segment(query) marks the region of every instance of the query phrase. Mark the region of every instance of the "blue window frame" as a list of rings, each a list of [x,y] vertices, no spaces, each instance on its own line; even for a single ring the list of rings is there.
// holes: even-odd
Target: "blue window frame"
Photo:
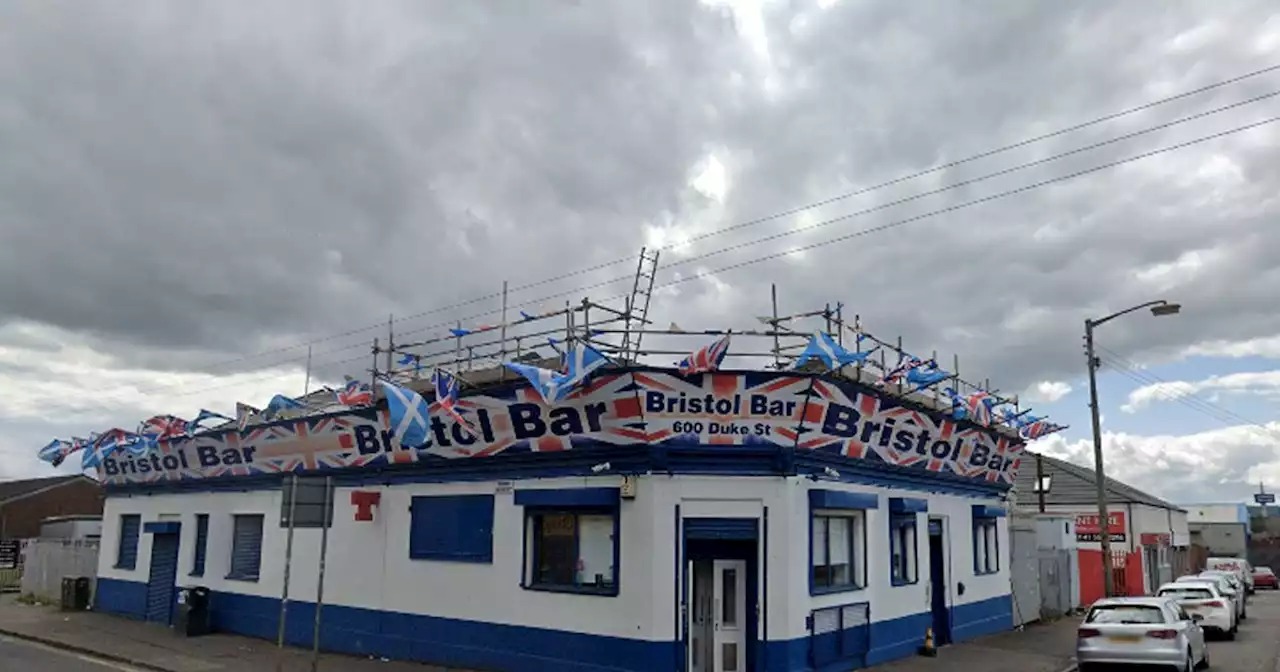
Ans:
[[[580,488],[551,490],[518,490],[513,497],[516,505],[525,507],[523,587],[527,589],[609,596],[617,596],[619,592],[620,540],[620,498],[618,488]]]
[[[412,498],[410,509],[411,519],[409,553],[411,559],[483,563],[492,563],[493,557],[494,495],[462,495],[458,496],[425,496]]]
[[[810,511],[810,561],[809,586],[811,595],[815,595],[859,590],[867,586],[866,571],[868,509],[878,509],[880,499],[874,494],[814,488],[808,492]]]
[[[195,535],[192,568],[189,576],[199,577],[204,575],[207,551],[208,530],[209,518],[208,514],[197,514],[196,519],[196,531]]]
[[[141,530],[141,516],[137,514],[125,514],[120,516],[120,526],[119,543],[115,568],[120,569],[135,570],[137,561],[139,537]]]
[[[264,515],[259,514],[233,515],[233,532],[230,565],[230,572],[226,578],[231,580],[250,581],[258,581],[260,572]]]
[[[975,508],[973,516],[974,568],[975,575],[993,574],[999,572],[1000,568],[999,556],[1000,552],[998,533],[998,517],[991,515],[982,515],[982,511]]]
[[[916,584],[918,580],[918,531],[917,513],[893,514],[889,517],[891,584],[897,586]]]

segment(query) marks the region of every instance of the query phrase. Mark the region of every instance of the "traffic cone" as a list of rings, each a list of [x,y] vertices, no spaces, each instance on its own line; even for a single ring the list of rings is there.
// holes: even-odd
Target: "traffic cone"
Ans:
[[[920,655],[928,657],[937,657],[937,650],[934,641],[932,627],[926,629],[924,645],[920,648],[919,653]]]

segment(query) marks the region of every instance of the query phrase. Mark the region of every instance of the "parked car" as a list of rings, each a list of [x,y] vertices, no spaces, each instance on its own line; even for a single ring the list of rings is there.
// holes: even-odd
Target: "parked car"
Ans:
[[[1208,580],[1201,581],[1186,581],[1170,583],[1161,586],[1157,591],[1157,596],[1172,599],[1192,616],[1201,615],[1200,625],[1208,633],[1219,635],[1229,640],[1234,640],[1238,629],[1237,614],[1232,600],[1221,593],[1216,582]]]
[[[1252,595],[1255,591],[1252,568],[1248,561],[1243,558],[1211,557],[1206,560],[1206,570],[1233,572],[1245,588],[1247,593]]]
[[[1220,577],[1226,579],[1240,604],[1240,620],[1247,620],[1248,616],[1247,612],[1248,594],[1243,584],[1236,575],[1232,572],[1213,570],[1206,570],[1198,575],[1204,577]]]
[[[1227,576],[1219,574],[1209,576],[1195,575],[1189,575],[1180,577],[1175,581],[1176,583],[1187,582],[1200,582],[1208,580],[1216,584],[1220,592],[1231,600],[1233,608],[1236,614],[1237,621],[1243,620],[1244,606],[1242,598]]]
[[[1172,665],[1181,672],[1188,672],[1208,666],[1209,654],[1199,616],[1190,615],[1172,599],[1157,597],[1102,598],[1093,604],[1078,629],[1076,656],[1080,672],[1092,672],[1098,668],[1115,664],[1138,665]]]
[[[1280,580],[1271,568],[1263,566],[1253,568],[1253,576],[1255,588],[1265,587],[1274,590],[1280,589]]]

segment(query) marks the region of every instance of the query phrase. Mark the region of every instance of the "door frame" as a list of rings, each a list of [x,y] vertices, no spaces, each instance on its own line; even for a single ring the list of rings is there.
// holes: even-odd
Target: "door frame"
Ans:
[[[682,519],[677,505],[676,516],[678,522],[675,541],[678,571],[676,585],[678,600],[675,612],[678,616],[677,631],[677,671],[688,672],[691,607],[687,602],[693,578],[688,571],[693,560],[743,560],[746,564],[744,604],[746,626],[743,669],[750,672],[763,672],[765,662],[763,624],[767,605],[764,560],[767,556],[767,534],[762,534],[767,520],[767,511],[760,516],[736,516],[728,517],[692,516]]]
[[[926,529],[926,544],[929,556],[930,627],[935,628],[933,613],[932,592],[937,588],[933,583],[933,566],[932,543],[934,522],[938,524],[941,553],[944,564],[942,568],[942,588],[946,627],[946,644],[951,643],[954,633],[954,560],[950,541],[949,516],[930,515],[927,520]],[[935,629],[934,638],[937,645],[941,646],[939,633]]]

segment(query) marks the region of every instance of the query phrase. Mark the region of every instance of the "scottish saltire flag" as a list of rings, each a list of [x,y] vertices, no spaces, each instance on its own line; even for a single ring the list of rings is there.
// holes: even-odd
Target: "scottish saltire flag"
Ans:
[[[379,382],[383,388],[388,404],[388,414],[393,435],[403,447],[414,449],[424,446],[427,442],[430,430],[428,405],[422,397],[412,390],[400,387],[383,380]]]
[[[38,458],[50,464],[55,467],[59,466],[72,449],[72,443],[61,439],[54,439],[39,450],[38,454]]]
[[[200,430],[205,428],[200,425],[207,420],[218,420],[227,422],[234,421],[231,417],[205,409],[201,409],[195,419],[188,423],[186,432],[188,437],[194,436]]]
[[[906,382],[914,386],[908,392],[916,392],[927,388],[951,377],[950,373],[940,369],[935,361],[931,359],[907,370],[905,376]]]
[[[563,356],[564,373],[513,362],[504,362],[505,366],[526,378],[539,393],[547,404],[557,404],[565,398],[594,371],[608,363],[608,359],[592,347],[583,344],[568,347]]]
[[[260,414],[261,410],[247,404],[236,402],[236,420],[239,431],[244,431],[248,425],[249,421],[252,416]]]
[[[886,371],[876,383],[877,386],[882,387],[888,384],[898,382],[904,380],[908,372],[917,367],[923,366],[926,362],[904,352],[900,356],[899,362],[892,368]]]
[[[841,345],[829,334],[819,331],[811,336],[804,350],[797,359],[792,368],[797,370],[813,358],[821,361],[827,368],[837,370],[849,364],[863,363],[875,349],[860,353],[850,351]],[[865,337],[860,335],[859,342]]]
[[[304,410],[305,406],[300,402],[294,399],[280,394],[273,396],[266,407],[261,413],[263,417],[269,420],[274,419],[284,411],[299,410]]]
[[[1038,439],[1068,428],[1068,426],[1055,424],[1047,421],[1042,418],[1036,418],[1021,427],[1019,433],[1022,438],[1029,440],[1033,440]]]
[[[471,435],[475,436],[477,432],[471,420],[463,416],[457,405],[459,398],[459,387],[456,377],[441,369],[437,369],[433,375],[435,394],[435,404],[437,408],[455,421]]]
[[[350,406],[366,406],[373,404],[374,396],[372,388],[368,385],[357,379],[352,378],[348,376],[347,381],[344,387],[336,391],[336,397],[339,404]]]
[[[83,468],[94,468],[101,464],[102,459],[117,451],[124,450],[137,454],[139,450],[144,452],[147,448],[138,435],[118,428],[114,428],[100,434],[93,440],[92,444],[86,447],[83,452]]]
[[[968,410],[964,398],[960,395],[952,388],[946,387],[943,391],[945,395],[951,403],[950,414],[955,419],[965,419],[969,417]]]
[[[727,335],[706,346],[692,353],[677,364],[679,372],[683,375],[718,371],[729,349],[731,335]]]

